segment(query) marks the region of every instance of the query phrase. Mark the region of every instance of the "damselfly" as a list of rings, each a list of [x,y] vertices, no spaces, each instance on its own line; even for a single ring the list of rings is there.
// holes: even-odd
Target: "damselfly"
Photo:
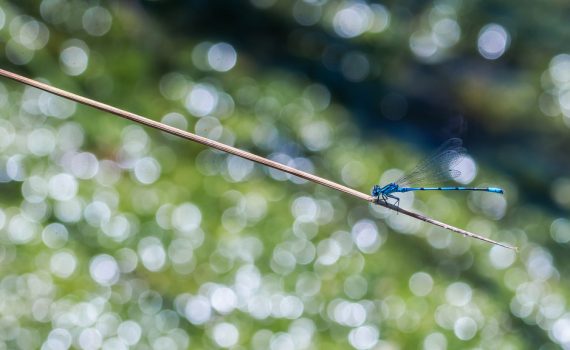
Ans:
[[[466,150],[462,146],[462,141],[457,138],[452,138],[447,141],[431,156],[421,162],[412,170],[396,181],[388,184],[382,187],[378,185],[374,186],[371,194],[377,202],[383,201],[387,203],[389,199],[393,199],[396,206],[398,206],[400,200],[394,193],[401,193],[413,191],[426,191],[430,190],[441,191],[482,191],[501,194],[505,193],[501,188],[491,187],[418,187],[424,185],[433,185],[441,182],[459,177],[461,172],[454,168],[459,164],[466,154]]]

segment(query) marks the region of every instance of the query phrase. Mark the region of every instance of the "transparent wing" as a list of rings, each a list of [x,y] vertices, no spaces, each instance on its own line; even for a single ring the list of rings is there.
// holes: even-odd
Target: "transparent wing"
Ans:
[[[452,138],[447,141],[441,146],[432,155],[421,162],[413,169],[395,182],[399,187],[407,187],[436,184],[447,181],[461,175],[460,171],[454,168],[461,160],[467,151],[462,147],[462,141],[457,138]]]

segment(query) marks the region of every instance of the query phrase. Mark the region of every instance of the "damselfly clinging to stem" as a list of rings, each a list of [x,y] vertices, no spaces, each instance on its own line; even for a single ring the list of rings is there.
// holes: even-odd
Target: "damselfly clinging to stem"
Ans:
[[[329,180],[306,172],[233,147],[159,122],[82,96],[30,79],[0,68],[0,75],[13,80],[48,92],[85,105],[104,111],[140,124],[157,129],[182,138],[255,162],[282,171],[347,194],[392,209],[398,209],[401,213],[414,218],[465,236],[471,237],[510,249],[517,250],[516,247],[495,241],[478,234],[455,227],[418,213],[413,212],[395,207],[387,202],[387,196],[381,196],[384,201],[380,201],[380,187],[376,196],[371,196],[348,187]],[[396,191],[385,191],[389,194]]]
[[[400,200],[394,193],[401,193],[413,191],[424,191],[428,190],[443,191],[482,191],[501,194],[505,193],[501,188],[491,187],[461,187],[457,186],[449,187],[420,187],[418,186],[432,185],[456,178],[460,176],[461,172],[454,168],[464,158],[466,151],[462,146],[462,141],[457,138],[452,138],[447,141],[431,156],[421,162],[412,170],[396,181],[388,184],[382,187],[377,185],[374,186],[371,194],[375,199],[377,203],[381,201],[387,203],[389,199],[394,200],[394,204],[398,206]]]

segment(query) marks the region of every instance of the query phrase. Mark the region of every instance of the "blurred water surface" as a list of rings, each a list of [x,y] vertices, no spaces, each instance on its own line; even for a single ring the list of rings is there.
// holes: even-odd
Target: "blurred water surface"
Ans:
[[[461,165],[466,175],[461,183],[505,188],[505,197],[484,193],[404,193],[400,205],[521,248],[520,254],[465,238],[250,162],[193,144],[4,79],[0,83],[0,348],[45,349],[216,349],[453,349],[458,348],[543,349],[570,348],[570,314],[568,310],[569,178],[570,58],[563,4],[534,2],[388,1],[384,2],[299,0],[201,1],[132,1],[126,2],[45,0],[41,1],[0,1],[0,58],[2,67],[252,152],[367,192],[374,184],[393,181],[447,137],[462,136],[472,156]]]

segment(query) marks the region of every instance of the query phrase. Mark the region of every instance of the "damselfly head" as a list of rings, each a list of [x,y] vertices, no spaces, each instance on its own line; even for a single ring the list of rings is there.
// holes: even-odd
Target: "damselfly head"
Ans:
[[[378,185],[374,185],[372,189],[371,194],[374,197],[378,197],[380,195],[381,191],[380,192],[381,187]]]

